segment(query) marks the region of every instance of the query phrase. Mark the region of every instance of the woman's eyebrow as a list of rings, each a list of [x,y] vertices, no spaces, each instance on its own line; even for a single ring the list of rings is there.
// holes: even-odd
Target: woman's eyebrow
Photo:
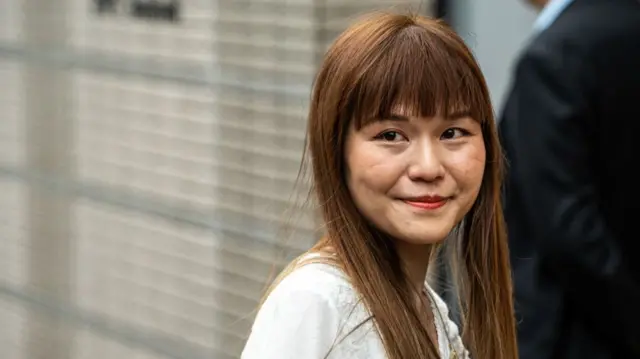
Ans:
[[[457,110],[448,114],[446,117],[447,120],[456,120],[471,116],[471,111],[469,110]]]
[[[383,120],[394,121],[403,121],[407,122],[411,119],[407,116],[395,113],[391,113],[388,117]]]
[[[446,117],[442,116],[447,120],[458,120],[467,117],[471,117],[471,111],[466,109],[462,110],[456,110],[449,113]],[[396,121],[409,122],[411,117],[397,113],[392,113],[387,116],[377,120],[380,121]]]

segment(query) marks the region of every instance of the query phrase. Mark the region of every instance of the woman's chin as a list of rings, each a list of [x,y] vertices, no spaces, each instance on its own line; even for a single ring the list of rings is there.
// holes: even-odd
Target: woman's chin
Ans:
[[[400,231],[396,237],[400,241],[404,242],[408,244],[417,245],[423,245],[436,244],[444,241],[448,236],[451,230],[449,227],[440,229],[430,228],[422,230],[417,229],[409,231]]]

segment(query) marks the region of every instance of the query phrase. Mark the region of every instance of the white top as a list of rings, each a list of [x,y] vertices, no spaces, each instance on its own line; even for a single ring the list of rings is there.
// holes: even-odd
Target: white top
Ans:
[[[240,359],[387,359],[385,349],[372,321],[368,321],[352,332],[353,328],[359,325],[369,317],[368,311],[363,303],[358,301],[358,295],[341,270],[327,264],[311,263],[296,269],[277,285],[261,307],[254,322],[250,336]],[[457,353],[457,359],[468,359],[469,355],[465,349],[455,323],[450,320],[448,308],[442,299],[427,285],[427,289],[435,300],[432,306],[438,338],[439,350],[441,358],[450,358],[450,342]]]

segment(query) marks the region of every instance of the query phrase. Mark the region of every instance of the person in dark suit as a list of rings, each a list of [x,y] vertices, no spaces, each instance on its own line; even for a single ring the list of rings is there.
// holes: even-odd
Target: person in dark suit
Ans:
[[[535,25],[536,34],[521,55],[515,69],[514,81],[499,123],[499,129],[508,162],[505,190],[505,213],[509,235],[515,290],[515,301],[521,359],[587,359],[640,358],[640,228],[640,182],[634,172],[640,161],[640,2],[636,0],[537,0],[543,9]]]

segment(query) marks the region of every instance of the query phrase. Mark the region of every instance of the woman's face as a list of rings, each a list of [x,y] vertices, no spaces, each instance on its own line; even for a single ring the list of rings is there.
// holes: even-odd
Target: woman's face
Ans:
[[[413,244],[428,244],[442,241],[471,208],[479,193],[484,171],[486,153],[480,124],[465,114],[456,115],[449,118],[418,118],[399,114],[384,120],[370,123],[358,130],[352,125],[345,144],[345,159],[348,167],[347,182],[352,197],[361,213],[376,227],[396,239]]]

